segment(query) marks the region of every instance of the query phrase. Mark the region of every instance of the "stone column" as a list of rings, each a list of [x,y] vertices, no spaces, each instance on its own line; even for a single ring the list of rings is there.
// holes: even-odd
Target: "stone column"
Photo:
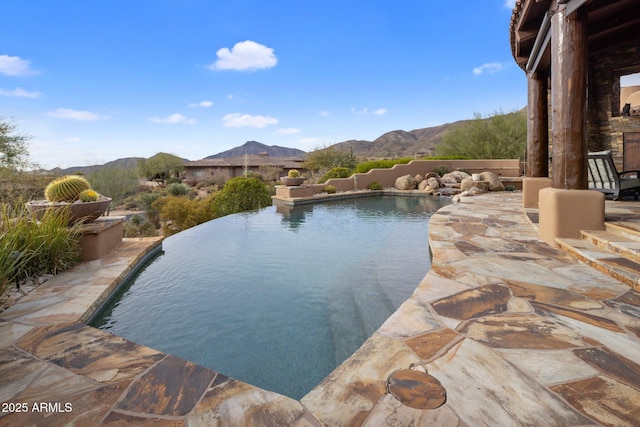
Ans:
[[[588,189],[587,162],[587,112],[587,101],[588,47],[586,13],[583,7],[567,16],[566,5],[561,3],[551,20],[551,46],[552,134],[553,145],[552,156],[552,187],[562,189]]]
[[[548,167],[549,143],[548,114],[548,78],[546,73],[532,72],[527,75],[528,83],[528,107],[527,111],[528,115],[527,144],[527,164],[526,177],[547,177],[549,171]]]

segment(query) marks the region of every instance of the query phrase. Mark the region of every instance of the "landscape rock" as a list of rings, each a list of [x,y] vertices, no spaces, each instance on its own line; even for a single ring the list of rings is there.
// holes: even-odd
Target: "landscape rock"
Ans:
[[[467,190],[455,195],[452,199],[452,203],[457,203],[461,201],[462,198],[466,197],[475,196],[484,193],[484,191],[474,186]]]
[[[429,177],[431,178],[426,179],[426,181],[431,189],[437,189],[441,187],[441,184],[439,180],[435,177]]]
[[[489,181],[489,191],[505,191],[504,185],[502,183],[499,178],[495,173],[486,171],[481,173],[480,177],[482,181]]]
[[[412,190],[416,188],[417,184],[416,180],[410,175],[406,175],[404,176],[398,177],[395,182],[395,188],[399,190]]]
[[[462,180],[468,177],[470,177],[470,175],[465,172],[461,171],[455,171],[445,174],[441,179],[441,181],[446,184],[453,184],[462,182]]]
[[[424,179],[424,177],[422,175],[418,174],[413,178],[416,180],[417,184],[420,184]]]
[[[429,191],[433,190],[429,187],[429,185],[428,181],[424,180],[418,184],[418,189],[421,190],[425,191]]]
[[[504,186],[497,175],[492,172],[482,172],[480,175],[480,181],[473,181],[472,177],[467,177],[462,180],[460,184],[461,191],[469,190],[471,187],[476,186],[482,190],[486,186],[488,191],[505,191]]]

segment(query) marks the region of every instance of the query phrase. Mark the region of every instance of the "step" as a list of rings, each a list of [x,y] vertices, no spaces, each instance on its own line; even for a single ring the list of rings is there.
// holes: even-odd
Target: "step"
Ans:
[[[582,238],[598,247],[617,255],[624,257],[636,262],[640,262],[640,237],[628,232],[624,229],[609,229],[601,231],[589,231],[585,230],[581,231]]]
[[[562,249],[581,261],[614,278],[626,284],[632,288],[638,290],[640,289],[640,263],[615,253],[609,251],[583,239],[557,238],[556,241]]]

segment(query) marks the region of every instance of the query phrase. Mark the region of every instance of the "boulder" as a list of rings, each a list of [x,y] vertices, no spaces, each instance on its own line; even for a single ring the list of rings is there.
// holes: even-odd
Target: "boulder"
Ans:
[[[486,171],[481,173],[480,176],[481,181],[489,181],[489,191],[505,191],[504,185],[502,183],[499,178],[495,173]]]
[[[416,180],[417,184],[420,184],[424,179],[424,177],[422,175],[418,174],[413,178]]]
[[[461,171],[454,171],[446,174],[441,178],[441,181],[446,184],[453,184],[462,182],[463,179],[469,177],[470,175],[465,172]]]
[[[441,184],[439,180],[435,177],[429,177],[426,181],[431,189],[437,189],[441,187]]]
[[[395,188],[399,190],[412,190],[416,188],[417,183],[415,179],[410,175],[406,175],[404,176],[398,177],[395,182]]]
[[[428,181],[424,180],[418,184],[418,189],[424,191],[428,191],[430,192],[432,190],[429,185]]]

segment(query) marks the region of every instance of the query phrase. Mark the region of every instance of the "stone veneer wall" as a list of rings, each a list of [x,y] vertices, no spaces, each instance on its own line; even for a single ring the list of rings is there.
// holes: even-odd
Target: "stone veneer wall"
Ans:
[[[590,59],[588,108],[588,145],[590,151],[611,150],[616,165],[620,171],[623,166],[623,133],[628,132],[640,132],[640,116],[622,117],[620,110],[620,76],[640,71],[640,34],[630,34],[630,40],[622,46],[591,53]]]

